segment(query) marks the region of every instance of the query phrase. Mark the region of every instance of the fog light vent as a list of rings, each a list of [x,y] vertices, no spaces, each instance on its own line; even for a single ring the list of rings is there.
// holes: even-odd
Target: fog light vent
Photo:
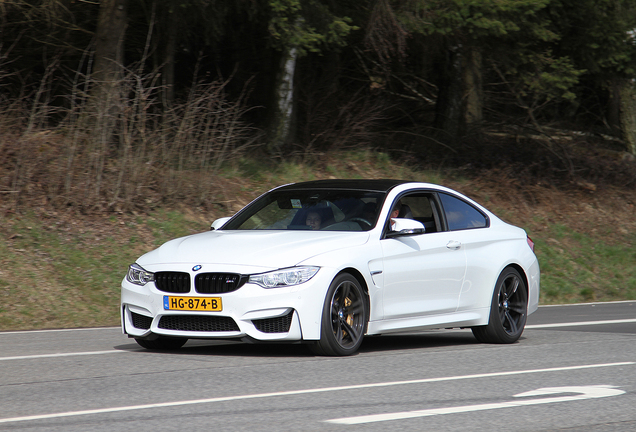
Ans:
[[[294,311],[292,310],[286,315],[278,317],[272,318],[252,320],[252,322],[256,328],[260,331],[264,333],[285,333],[289,332]]]

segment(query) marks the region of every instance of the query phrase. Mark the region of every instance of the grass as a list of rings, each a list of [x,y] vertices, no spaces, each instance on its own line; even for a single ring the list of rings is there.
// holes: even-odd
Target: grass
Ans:
[[[14,240],[10,248],[2,251],[3,265],[2,283],[7,289],[3,291],[3,303],[7,309],[0,318],[0,328],[36,328],[101,325],[108,325],[114,323],[112,306],[118,298],[117,283],[122,275],[121,270],[130,259],[126,253],[119,253],[114,240],[96,241],[91,233],[50,229],[46,222],[38,219],[32,213],[14,221],[12,228]]]
[[[445,184],[470,196],[495,211],[500,217],[526,229],[535,242],[542,273],[541,304],[636,299],[636,256],[633,208],[621,207],[612,210],[595,202],[603,197],[593,197],[584,203],[587,214],[573,204],[569,207],[563,204],[578,202],[558,191],[542,190],[545,203],[558,202],[558,207],[547,204],[528,206],[518,201],[518,193],[512,201],[507,185],[493,185],[474,179],[452,177],[452,173],[421,171],[393,162],[385,154],[368,151],[355,151],[331,156],[312,164],[288,162],[258,170],[258,163],[246,159],[220,174],[229,184],[220,200],[225,204],[207,213],[189,208],[158,209],[146,215],[115,213],[99,216],[64,215],[40,209],[21,214],[0,215],[0,330],[59,328],[119,325],[119,286],[128,266],[139,256],[173,238],[207,230],[212,219],[229,215],[267,189],[279,184],[322,178],[401,178]],[[609,215],[613,218],[611,223],[602,223]],[[583,195],[578,201],[589,199]],[[608,195],[608,202],[616,202]]]
[[[584,235],[562,224],[558,224],[550,228],[548,237],[537,237],[536,248],[542,271],[542,302],[547,303],[564,303],[636,299],[636,253],[632,245],[636,242],[636,235],[632,234],[624,243],[610,244],[601,237]]]
[[[11,235],[0,246],[2,270],[0,274],[1,301],[0,314],[0,330],[19,329],[56,328],[117,325],[118,319],[119,286],[129,264],[134,262],[138,256],[172,238],[192,233],[205,228],[186,221],[183,214],[173,211],[160,211],[145,218],[138,218],[125,221],[109,218],[96,224],[62,223],[54,224],[31,213],[3,221],[3,225],[10,228]]]

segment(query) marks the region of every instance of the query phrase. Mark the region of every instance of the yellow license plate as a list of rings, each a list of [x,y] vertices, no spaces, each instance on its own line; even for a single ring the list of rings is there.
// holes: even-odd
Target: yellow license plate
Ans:
[[[220,297],[190,297],[168,296],[163,296],[164,310],[174,310],[197,311],[222,311],[222,301]]]

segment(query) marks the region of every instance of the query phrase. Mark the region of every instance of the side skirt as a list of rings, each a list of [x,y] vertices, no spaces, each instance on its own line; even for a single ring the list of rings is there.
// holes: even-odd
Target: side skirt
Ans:
[[[412,317],[387,320],[369,321],[367,335],[397,333],[416,330],[421,330],[466,327],[480,326],[488,324],[490,308],[483,308],[469,311],[456,312],[448,314],[426,316],[424,317]]]

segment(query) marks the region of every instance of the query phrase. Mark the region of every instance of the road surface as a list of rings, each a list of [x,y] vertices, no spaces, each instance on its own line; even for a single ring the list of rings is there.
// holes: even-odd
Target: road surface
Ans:
[[[164,353],[144,350],[113,328],[0,333],[0,431],[172,431],[176,430],[209,431],[385,431],[395,427],[401,431],[488,431],[497,430],[532,431],[636,431],[636,302],[541,307],[530,319],[520,342],[510,345],[478,344],[469,330],[433,331],[366,339],[358,355],[345,358],[315,357],[302,345],[253,345],[230,342],[188,342],[180,351]]]

